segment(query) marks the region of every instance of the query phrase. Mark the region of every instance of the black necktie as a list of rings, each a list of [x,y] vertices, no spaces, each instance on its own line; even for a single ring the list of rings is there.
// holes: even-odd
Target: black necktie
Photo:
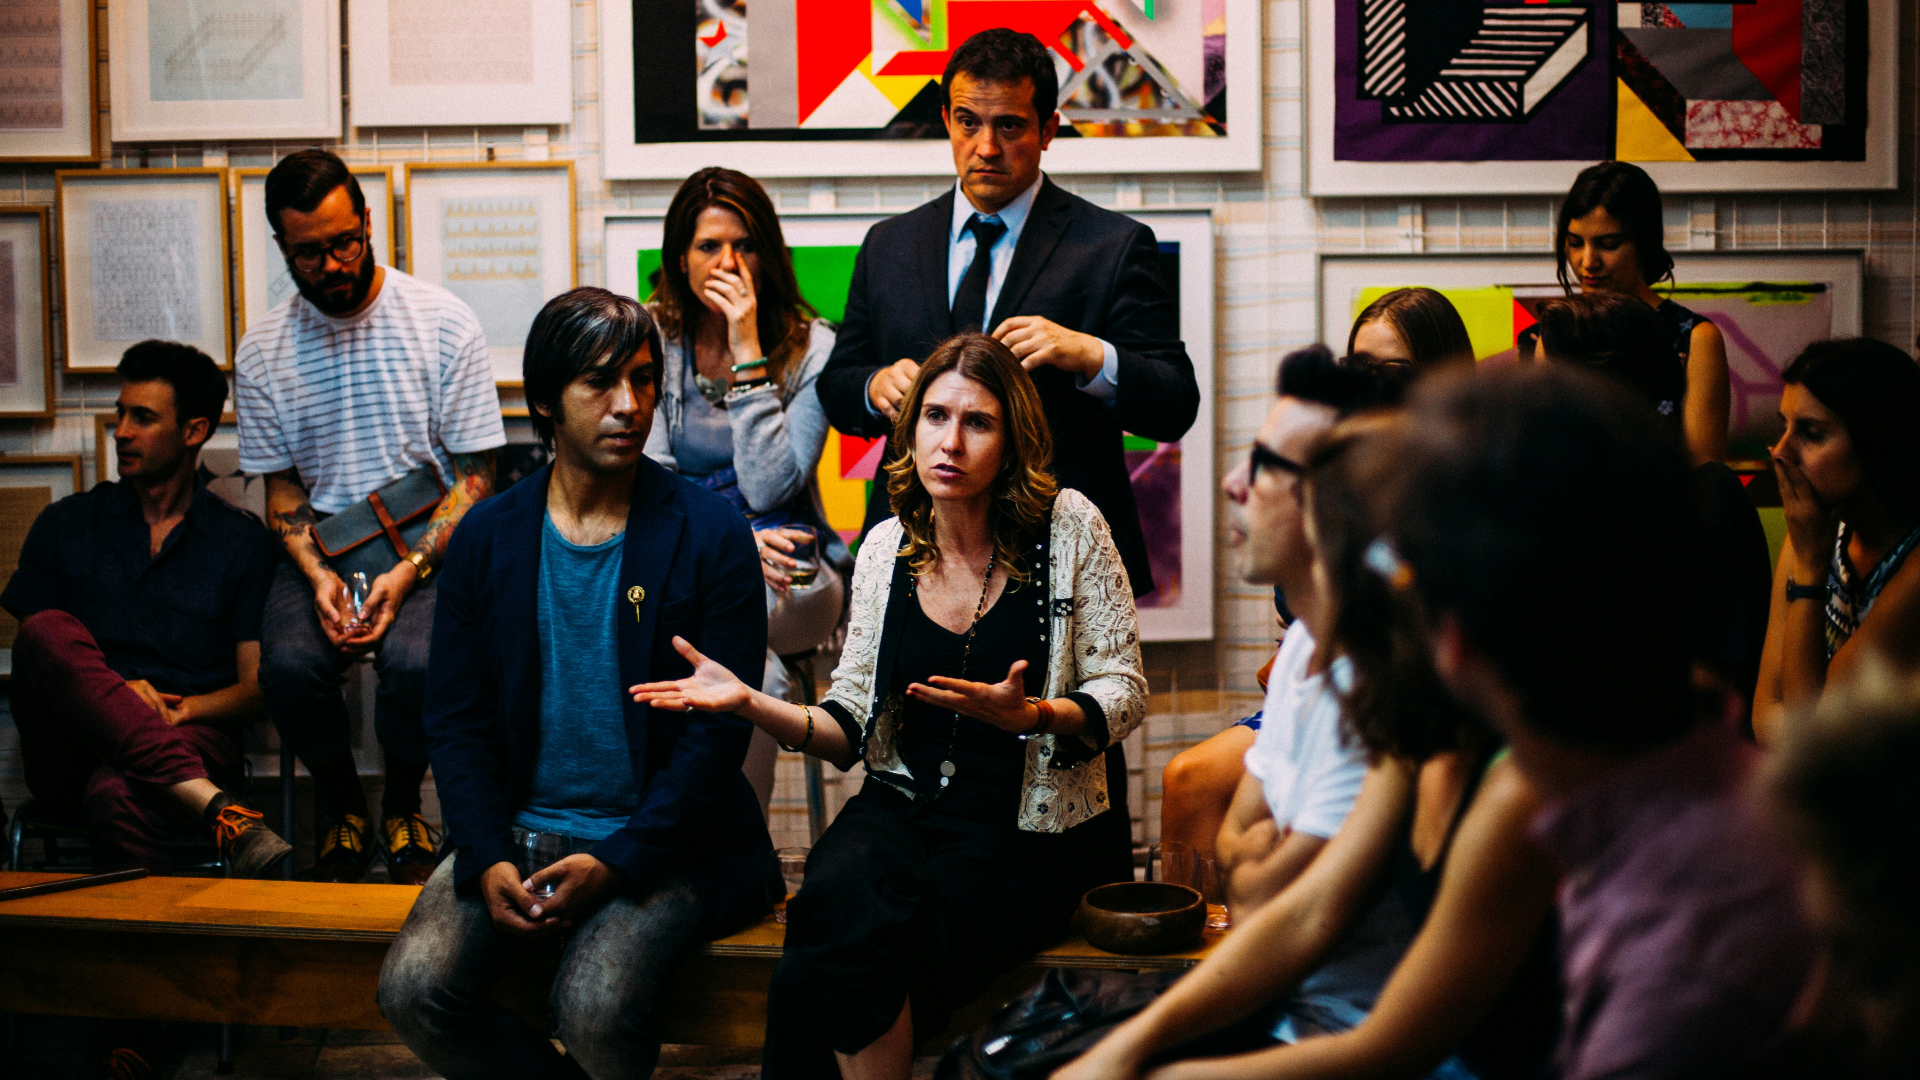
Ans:
[[[976,213],[970,217],[964,229],[971,230],[976,238],[975,254],[956,291],[951,311],[951,326],[955,333],[982,331],[986,315],[986,298],[991,268],[991,249],[1007,231],[1007,226],[998,220],[988,220]]]

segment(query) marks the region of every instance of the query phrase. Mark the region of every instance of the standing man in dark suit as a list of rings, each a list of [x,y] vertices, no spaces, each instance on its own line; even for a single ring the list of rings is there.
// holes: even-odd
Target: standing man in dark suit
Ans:
[[[384,963],[378,1001],[402,1041],[432,1069],[448,1078],[648,1077],[659,1056],[654,1007],[668,968],[690,947],[764,915],[783,887],[757,799],[741,769],[752,727],[734,714],[665,711],[632,702],[625,687],[691,673],[671,642],[680,635],[736,673],[759,679],[766,650],[765,587],[749,525],[728,502],[642,455],[654,414],[661,342],[650,316],[635,300],[584,287],[552,299],[533,322],[524,354],[526,399],[554,462],[468,514],[450,541],[440,582],[426,686],[425,730],[453,855],[427,881]],[[549,998],[552,1030],[536,1030],[491,1000],[487,989],[525,949],[514,938],[565,937]],[[532,866],[530,832],[552,839],[552,847]]]
[[[986,328],[1009,347],[1032,374],[1054,437],[1053,470],[1060,484],[1084,492],[1105,515],[1137,597],[1154,586],[1123,451],[1122,431],[1168,443],[1186,435],[1201,405],[1194,370],[1178,334],[1176,305],[1158,273],[1158,246],[1150,227],[1066,192],[1041,174],[1039,157],[1058,132],[1056,71],[1048,50],[1034,35],[995,28],[975,35],[955,50],[942,77],[943,111],[959,179],[955,191],[870,229],[856,261],[844,322],[817,388],[833,426],[869,438],[890,434],[902,400],[924,357],[953,333]],[[868,507],[867,527],[891,515],[883,476]]]

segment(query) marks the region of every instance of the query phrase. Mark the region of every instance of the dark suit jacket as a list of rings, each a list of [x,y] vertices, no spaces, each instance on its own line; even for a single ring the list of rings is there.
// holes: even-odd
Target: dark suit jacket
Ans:
[[[626,685],[687,676],[691,667],[671,646],[676,633],[744,679],[758,686],[767,654],[765,591],[749,526],[725,500],[642,458],[622,548],[619,660],[627,739],[640,802],[628,823],[593,850],[597,858],[623,871],[635,895],[644,895],[665,869],[686,869],[701,892],[710,936],[765,911],[782,886],[758,801],[741,770],[752,726],[734,715],[656,711],[623,695]],[[427,680],[424,722],[443,815],[457,852],[456,885],[468,889],[494,863],[515,860],[509,834],[514,814],[527,800],[539,745],[542,672],[536,610],[542,533],[550,466],[470,510],[452,537],[440,577]],[[635,584],[645,590],[636,619],[627,617],[626,595]]]
[[[1137,596],[1153,588],[1144,539],[1123,455],[1122,431],[1165,442],[1182,438],[1196,419],[1201,394],[1179,333],[1176,306],[1159,273],[1157,244],[1150,228],[1130,218],[1099,208],[1047,181],[1043,181],[985,329],[1016,315],[1037,315],[1112,343],[1118,358],[1118,393],[1111,407],[1078,389],[1076,377],[1051,366],[1033,371],[1054,438],[1054,472],[1060,484],[1085,493],[1105,515]],[[934,201],[872,227],[857,257],[844,320],[817,387],[830,422],[841,431],[870,438],[891,433],[888,425],[867,407],[866,384],[875,370],[904,358],[922,361],[953,332],[947,295],[949,237],[956,193],[951,190]],[[883,483],[876,483],[868,524],[889,516]]]

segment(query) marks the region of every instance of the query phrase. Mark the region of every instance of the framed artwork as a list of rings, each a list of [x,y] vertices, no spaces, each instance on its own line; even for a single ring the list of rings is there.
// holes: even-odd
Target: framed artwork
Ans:
[[[1046,153],[1047,169],[1060,174],[1259,170],[1261,166],[1261,0],[835,0],[826,4],[771,0],[751,7],[743,0],[607,0],[599,6],[603,166],[608,179],[679,178],[707,165],[722,164],[759,176],[939,175],[953,169],[940,114],[940,79],[952,50],[981,30],[1003,26],[1032,33],[1049,46],[1059,75],[1061,134]]]
[[[1161,270],[1177,300],[1181,333],[1202,389],[1203,406],[1193,427],[1180,442],[1163,444],[1131,435],[1125,436],[1125,452],[1157,588],[1136,602],[1143,641],[1202,640],[1213,637],[1214,549],[1214,420],[1213,416],[1214,268],[1212,217],[1209,213],[1136,211],[1130,215],[1153,228],[1161,250]],[[877,215],[783,214],[782,224],[803,296],[829,321],[842,321],[856,253],[868,229],[883,218]],[[830,430],[817,473],[829,525],[850,541],[859,535],[870,488],[884,450],[884,439],[865,439]],[[604,245],[609,290],[645,299],[658,284],[663,226],[661,217],[608,217]]]
[[[0,207],[0,418],[50,418],[54,416],[54,386],[51,323],[51,277],[49,267],[49,211],[43,207]]]
[[[244,335],[247,327],[297,291],[265,213],[265,180],[271,168],[243,168],[231,170],[235,177],[238,201],[235,234],[237,257],[235,279],[238,295],[239,333]],[[393,167],[355,165],[348,168],[358,181],[371,214],[372,242],[375,260],[392,266],[394,254]]]
[[[220,425],[200,451],[198,474],[210,491],[235,506],[252,512],[264,520],[266,516],[265,478],[259,475],[242,473],[239,466],[239,446],[236,414],[229,412],[222,416]],[[118,420],[115,412],[94,414],[95,482],[119,481],[120,477],[112,439]]]
[[[1861,251],[1829,249],[1806,251],[1675,252],[1673,300],[1712,320],[1725,337],[1731,380],[1729,455],[1733,460],[1762,459],[1781,431],[1777,413],[1783,370],[1806,345],[1823,338],[1861,335],[1864,321],[1864,271]],[[1320,257],[1320,339],[1343,346],[1354,315],[1388,289],[1417,285],[1435,287],[1450,299],[1466,321],[1478,358],[1514,349],[1517,335],[1533,323],[1531,310],[1543,300],[1562,295],[1550,255],[1326,256]],[[1668,285],[1656,289],[1669,296]]]
[[[193,344],[229,369],[232,347],[227,268],[228,214],[226,169],[209,167],[112,170],[60,170],[56,172],[56,215],[60,233],[65,371],[111,372],[127,345],[153,337]]]
[[[567,0],[347,0],[348,19],[355,32],[348,58],[353,126],[513,125],[572,124],[571,16]]]
[[[82,460],[80,454],[0,454],[0,583],[9,580],[18,567],[21,551],[29,529],[40,513],[55,501],[78,492],[82,485]],[[0,609],[0,675],[11,675],[11,651],[20,624],[9,614]]]
[[[577,225],[572,161],[406,164],[404,178],[408,217],[407,272],[451,290],[476,311],[488,342],[496,383],[516,388],[521,384],[521,354],[532,320],[547,300],[577,285]]]
[[[1892,188],[1896,185],[1902,27],[1898,0],[1746,0],[1685,4],[1499,0],[1328,0],[1307,4],[1307,190],[1312,196],[1564,193],[1580,168],[1606,158],[1636,161],[1668,192]]]
[[[101,156],[95,86],[96,45],[93,0],[13,0],[0,6],[0,69],[7,73],[0,81],[0,162],[96,160]]]
[[[335,138],[341,135],[342,90],[339,0],[148,0],[107,5],[110,64],[111,137],[115,142]]]

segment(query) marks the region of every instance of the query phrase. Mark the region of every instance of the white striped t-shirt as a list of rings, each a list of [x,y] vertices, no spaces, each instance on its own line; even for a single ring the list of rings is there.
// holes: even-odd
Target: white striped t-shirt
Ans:
[[[473,309],[447,290],[387,266],[379,295],[365,311],[348,318],[327,317],[296,293],[247,330],[235,356],[241,470],[264,474],[297,468],[315,510],[332,514],[355,504],[386,483],[430,463],[450,485],[453,476],[450,455],[492,450],[505,444],[502,415],[482,329]]]

